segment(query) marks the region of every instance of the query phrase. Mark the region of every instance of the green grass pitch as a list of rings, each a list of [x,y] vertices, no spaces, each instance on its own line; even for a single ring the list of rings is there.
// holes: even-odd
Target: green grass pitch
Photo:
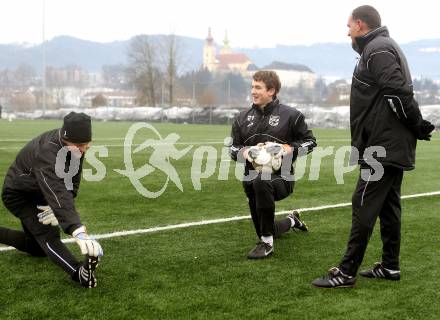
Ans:
[[[440,313],[438,286],[440,259],[438,253],[440,214],[440,195],[403,200],[401,263],[403,280],[396,282],[358,278],[356,288],[328,290],[313,288],[310,283],[315,278],[324,274],[328,268],[338,263],[344,251],[351,224],[351,207],[305,212],[303,217],[310,227],[309,233],[292,232],[275,241],[275,256],[262,261],[249,261],[245,257],[256,241],[251,220],[244,220],[100,240],[105,253],[97,273],[98,287],[92,290],[83,289],[70,281],[63,271],[44,258],[33,258],[14,250],[0,252],[0,319],[380,319],[439,319]],[[76,204],[84,223],[92,234],[98,234],[244,215],[248,214],[247,204],[240,182],[234,178],[235,163],[224,162],[230,166],[228,180],[218,180],[219,160],[214,175],[201,181],[201,190],[195,190],[191,178],[191,168],[194,152],[199,146],[213,146],[220,155],[223,139],[230,134],[230,126],[153,124],[163,137],[171,133],[179,134],[178,149],[194,146],[181,160],[170,160],[179,174],[183,192],[170,181],[165,192],[156,199],[143,198],[126,178],[113,170],[125,168],[123,141],[131,122],[94,122],[94,146],[107,145],[109,156],[100,158],[108,172],[101,182],[82,181]],[[344,176],[345,184],[336,184],[332,156],[323,159],[318,180],[308,181],[312,160],[309,154],[304,178],[296,182],[294,194],[277,204],[277,211],[350,202],[358,173],[358,169]],[[402,194],[406,195],[440,190],[440,135],[435,133],[431,142],[418,142],[416,170],[405,173]],[[29,139],[46,130],[60,126],[61,121],[19,120],[11,122],[0,120],[0,181],[19,150]],[[314,129],[320,147],[349,145],[349,132],[345,130]],[[380,236],[376,227],[364,259],[363,268],[380,260],[381,247]],[[157,170],[141,180],[152,191],[159,190],[165,181],[164,174]],[[0,204],[0,225],[19,229],[19,222]],[[135,167],[144,165],[151,150],[145,150],[133,156]],[[136,144],[142,143],[150,133],[143,129],[136,137]],[[77,245],[69,244],[73,251],[79,256]],[[86,163],[85,168],[95,170]]]

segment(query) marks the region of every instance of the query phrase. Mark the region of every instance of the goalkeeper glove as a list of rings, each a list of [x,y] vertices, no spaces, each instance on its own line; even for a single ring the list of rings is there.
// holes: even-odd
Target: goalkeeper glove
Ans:
[[[243,153],[244,158],[250,162],[251,163],[253,163],[260,153],[261,147],[265,144],[261,143],[258,143],[256,146],[252,146],[246,149]]]
[[[282,144],[271,142],[266,142],[265,145],[266,151],[271,154],[274,158],[279,158],[286,155],[287,154],[292,152],[292,149],[290,145],[286,144]]]
[[[103,251],[101,245],[93,238],[88,235],[84,226],[83,226],[73,231],[72,236],[75,238],[76,242],[80,248],[82,254],[87,255],[94,257],[98,257],[103,256]]]
[[[37,210],[38,208],[41,212],[37,214],[37,216],[39,220],[39,222],[45,225],[49,225],[49,224],[53,226],[58,226],[59,224],[57,219],[54,214],[52,210],[49,206],[37,206]]]

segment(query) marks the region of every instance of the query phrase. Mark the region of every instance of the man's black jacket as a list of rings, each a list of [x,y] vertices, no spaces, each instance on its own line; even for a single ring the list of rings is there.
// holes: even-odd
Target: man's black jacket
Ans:
[[[386,156],[375,158],[384,165],[389,165],[408,170],[414,169],[415,163],[415,155],[417,132],[421,125],[422,117],[417,103],[413,97],[413,91],[412,80],[406,59],[400,48],[389,36],[388,29],[384,26],[370,32],[364,36],[356,38],[355,50],[361,55],[353,74],[351,90],[350,107],[351,140],[352,146],[358,149],[360,158],[359,163],[364,163],[364,149],[373,146],[383,146],[386,151]]]
[[[275,99],[262,109],[254,104],[250,109],[240,112],[235,119],[232,128],[231,137],[232,135],[232,145],[230,149],[231,158],[236,161],[240,150],[246,146],[253,146],[259,143],[272,142],[283,144],[289,144],[293,150],[293,161],[297,158],[299,148],[303,148],[307,153],[312,151],[316,144],[316,140],[311,131],[306,124],[304,115],[296,109],[279,103],[279,99]],[[249,170],[253,170],[252,165],[247,161],[246,166],[245,175]]]
[[[8,171],[6,175],[3,188],[5,193],[6,191],[22,192],[28,194],[36,194],[43,197],[47,203],[41,203],[41,205],[49,205],[52,209],[60,225],[67,234],[71,234],[74,230],[82,225],[74,204],[74,199],[77,194],[80,182],[81,176],[83,157],[81,159],[78,173],[72,178],[73,186],[73,190],[68,190],[64,182],[63,178],[58,177],[55,171],[56,158],[59,150],[65,146],[61,140],[60,129],[57,129],[44,133],[30,141],[18,154]],[[70,152],[66,159],[66,168],[69,168]]]

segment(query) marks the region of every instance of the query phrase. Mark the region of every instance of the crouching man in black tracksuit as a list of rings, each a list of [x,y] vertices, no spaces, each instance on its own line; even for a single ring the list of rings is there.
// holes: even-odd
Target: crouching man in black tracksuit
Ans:
[[[95,269],[103,252],[101,247],[97,241],[88,236],[86,229],[82,224],[75,208],[74,201],[79,188],[83,160],[91,139],[91,118],[83,113],[76,113],[72,112],[64,118],[64,123],[62,128],[46,132],[30,141],[18,154],[5,177],[2,194],[2,199],[5,207],[21,221],[23,231],[13,230],[0,227],[0,243],[12,246],[19,250],[38,257],[47,257],[67,272],[73,280],[79,282],[83,287],[91,288],[96,286]],[[79,262],[61,241],[59,226],[68,234],[73,236],[86,258],[83,263]],[[71,177],[65,175],[72,171]]]
[[[387,28],[381,25],[380,14],[372,6],[362,6],[354,9],[348,21],[349,35],[352,40],[353,49],[360,54],[359,62],[354,71],[352,80],[350,106],[351,144],[359,153],[360,174],[357,185],[352,197],[352,228],[345,255],[338,266],[330,269],[328,275],[314,280],[312,285],[329,288],[354,286],[356,279],[356,274],[362,261],[377,218],[380,217],[380,231],[383,244],[382,261],[377,263],[371,268],[360,272],[361,277],[400,280],[400,266],[399,262],[400,248],[401,214],[400,193],[404,170],[414,170],[415,160],[416,140],[430,140],[430,134],[434,127],[430,122],[423,120],[418,105],[413,96],[412,80],[405,57],[398,45],[390,38]],[[368,151],[379,147],[384,151],[376,155]]]
[[[275,201],[282,200],[293,192],[294,182],[291,176],[293,172],[292,163],[299,154],[308,154],[316,145],[316,141],[312,133],[308,128],[303,114],[294,108],[281,104],[276,96],[280,90],[281,84],[278,75],[271,71],[258,71],[253,75],[252,90],[253,104],[251,108],[240,113],[235,120],[232,127],[232,145],[230,149],[232,159],[236,161],[246,159],[245,174],[243,181],[244,191],[248,199],[251,215],[259,241],[256,247],[248,253],[248,258],[253,259],[264,258],[273,254],[273,239],[288,231],[292,228],[307,231],[307,227],[301,220],[298,212],[290,213],[286,219],[274,222]],[[283,157],[283,166],[268,175],[255,170],[252,164],[258,155],[258,149],[257,145],[261,146],[266,143],[266,148],[274,157]],[[254,172],[255,176],[251,177]]]

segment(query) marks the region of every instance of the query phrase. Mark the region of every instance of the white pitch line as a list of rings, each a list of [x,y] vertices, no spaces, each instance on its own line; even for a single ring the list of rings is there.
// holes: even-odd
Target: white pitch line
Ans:
[[[237,216],[226,218],[206,220],[178,224],[159,227],[153,227],[149,228],[115,232],[96,235],[92,235],[96,239],[103,239],[127,236],[132,235],[151,233],[155,232],[185,228],[204,225],[214,224],[250,219],[251,215],[246,215],[242,216]],[[351,206],[351,202],[350,202],[306,208],[294,209],[301,212],[314,211],[338,208]],[[435,191],[433,192],[429,192],[402,196],[401,199],[407,199],[440,195],[440,191]],[[62,239],[62,243],[71,243],[76,242],[74,238]],[[275,213],[275,215],[281,215],[290,213],[293,210],[288,210],[286,211],[280,211]],[[13,250],[16,248],[10,247],[0,247],[0,252],[5,251]]]
[[[204,141],[194,142],[179,142],[175,144],[192,144],[213,143],[224,143],[223,141],[211,140],[202,140]],[[97,143],[101,141],[123,141],[126,139],[123,137],[121,138],[102,138],[98,139],[98,138],[93,140],[94,143]],[[348,138],[346,139],[344,138],[337,138],[333,139],[329,138],[330,139],[323,138],[325,139],[319,139],[318,141],[333,142],[352,141]],[[0,142],[28,142],[32,139],[31,138],[29,139],[0,139]]]

